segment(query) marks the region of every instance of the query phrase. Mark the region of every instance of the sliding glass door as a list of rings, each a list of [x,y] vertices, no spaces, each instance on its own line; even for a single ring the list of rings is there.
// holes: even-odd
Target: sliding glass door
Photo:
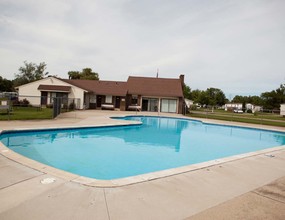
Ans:
[[[142,98],[142,111],[144,111],[157,112],[158,110],[158,99],[156,98]]]
[[[177,111],[177,100],[173,99],[161,99],[161,112],[170,113],[176,113]]]

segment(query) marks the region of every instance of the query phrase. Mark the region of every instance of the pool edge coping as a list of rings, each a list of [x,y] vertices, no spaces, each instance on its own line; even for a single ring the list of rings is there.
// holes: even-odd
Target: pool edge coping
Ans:
[[[17,163],[35,170],[58,177],[67,181],[73,182],[87,186],[102,188],[110,188],[119,187],[136,184],[172,176],[195,171],[218,165],[225,163],[256,156],[264,154],[266,156],[272,156],[268,153],[283,151],[285,150],[285,145],[268,148],[257,151],[241,154],[213,160],[185,166],[159,171],[128,177],[110,180],[101,180],[82,176],[49,166],[31,159],[15,152],[7,147],[2,143],[0,141],[0,154],[9,159]],[[130,123],[117,124],[85,125],[55,127],[35,128],[25,128],[5,130],[0,130],[0,134],[4,131],[16,131],[50,130],[64,129],[83,128],[111,127],[118,126],[139,125],[139,122],[127,121]],[[242,127],[244,126],[237,125],[222,124],[211,122],[205,122],[202,120],[192,119],[188,117],[172,117],[162,116],[160,117],[177,118],[196,121],[206,124],[222,125],[236,127]],[[279,132],[285,132],[277,129],[263,128],[254,127],[250,123],[249,127],[245,126],[243,128],[251,128],[261,130],[265,130]],[[145,116],[143,115],[128,115],[119,117],[136,116]],[[113,119],[113,115],[108,118]],[[152,116],[156,118],[161,116]]]

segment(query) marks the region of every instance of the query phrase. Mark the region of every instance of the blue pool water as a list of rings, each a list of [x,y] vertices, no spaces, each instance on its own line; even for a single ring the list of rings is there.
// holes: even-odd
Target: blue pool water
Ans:
[[[206,124],[196,121],[180,119],[157,117],[125,117],[124,120],[133,120],[142,121],[142,125],[123,126],[115,127],[87,128],[48,130],[24,132],[8,132],[0,135],[0,141],[10,149],[27,157],[48,165],[73,173],[83,176],[106,180],[127,177],[157,171],[188,165],[211,160],[254,151],[277,146],[285,145],[285,133],[254,129]]]

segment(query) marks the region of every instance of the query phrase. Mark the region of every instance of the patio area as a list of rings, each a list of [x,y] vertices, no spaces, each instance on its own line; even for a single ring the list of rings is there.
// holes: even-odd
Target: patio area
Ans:
[[[55,172],[49,172],[49,169],[36,169],[23,165],[15,158],[11,160],[5,156],[6,152],[4,148],[0,148],[0,219],[284,219],[285,215],[285,148],[270,152],[271,157],[264,153],[219,164],[179,174],[134,184],[116,187],[92,187],[73,181],[73,175],[67,177]],[[108,117],[113,116],[141,114],[134,112],[104,111],[89,110],[66,113],[53,120],[19,121],[1,121],[0,130],[39,128],[68,127],[120,124],[124,124],[124,121],[114,121]],[[284,131],[284,128],[268,127],[273,130]],[[222,122],[224,124],[245,125],[231,122]],[[202,119],[207,122],[222,123],[218,121]],[[174,116],[181,117],[181,115],[163,114],[165,116]],[[266,127],[259,125],[246,125],[252,127]],[[159,115],[156,113],[146,113],[150,115]]]

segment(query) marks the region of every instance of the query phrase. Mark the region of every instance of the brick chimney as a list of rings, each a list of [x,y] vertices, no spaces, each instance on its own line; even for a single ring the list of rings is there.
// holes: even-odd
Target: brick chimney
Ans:
[[[182,74],[179,76],[182,86],[183,88],[184,86],[184,74]]]

